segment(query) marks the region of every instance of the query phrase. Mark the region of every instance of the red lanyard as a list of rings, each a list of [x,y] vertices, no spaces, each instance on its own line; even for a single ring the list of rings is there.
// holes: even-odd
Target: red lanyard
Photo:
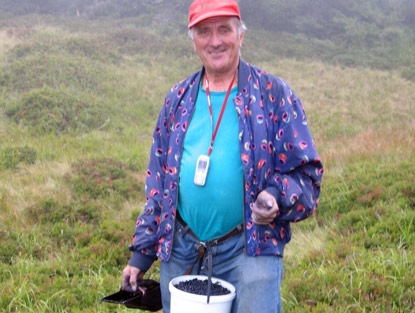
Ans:
[[[208,157],[211,154],[215,138],[225,109],[227,101],[235,79],[236,74],[235,74],[228,88],[226,95],[218,120],[214,133],[213,130],[213,120],[212,109],[209,90],[209,85],[207,75],[205,76],[206,78],[206,90],[207,98],[209,109],[212,127],[212,132],[213,132],[210,146],[208,150]]]

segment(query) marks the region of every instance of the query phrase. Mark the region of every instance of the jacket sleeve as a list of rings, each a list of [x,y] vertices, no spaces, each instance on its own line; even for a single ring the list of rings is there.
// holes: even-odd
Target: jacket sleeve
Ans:
[[[133,244],[128,247],[132,251],[133,255],[128,264],[137,267],[144,271],[148,270],[157,257],[156,255],[158,243],[157,232],[158,226],[160,222],[160,218],[163,195],[166,167],[166,162],[169,140],[169,126],[167,113],[167,107],[169,102],[167,97],[164,105],[160,112],[153,135],[145,186],[146,201],[143,212],[137,219],[133,240]]]
[[[276,198],[280,211],[275,221],[292,222],[296,222],[304,219],[310,216],[316,209],[320,192],[320,187],[323,171],[323,167],[316,150],[315,145],[308,126],[305,112],[300,100],[290,88],[283,80],[277,80],[277,84],[278,88],[274,89],[276,94],[273,112],[273,131],[272,136],[274,167],[274,174],[269,178],[267,191],[271,193]]]

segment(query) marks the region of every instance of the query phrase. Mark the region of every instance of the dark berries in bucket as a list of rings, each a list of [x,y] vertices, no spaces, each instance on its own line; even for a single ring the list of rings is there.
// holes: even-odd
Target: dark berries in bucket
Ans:
[[[194,279],[186,281],[182,281],[179,283],[174,285],[177,289],[190,293],[198,295],[207,295],[208,280],[200,280],[196,278],[194,278]],[[215,283],[211,285],[211,296],[216,296],[230,294],[231,292],[230,290],[224,287],[218,282]]]

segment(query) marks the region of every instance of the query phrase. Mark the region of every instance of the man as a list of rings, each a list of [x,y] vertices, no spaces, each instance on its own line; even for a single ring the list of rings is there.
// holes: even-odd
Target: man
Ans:
[[[297,222],[311,215],[317,206],[323,169],[314,145],[300,100],[283,80],[246,63],[239,57],[245,31],[237,3],[233,0],[196,0],[191,5],[189,15],[189,32],[194,49],[203,64],[203,68],[174,86],[167,95],[155,128],[146,182],[147,199],[143,214],[138,217],[133,244],[130,248],[134,253],[123,273],[123,289],[135,290],[138,282],[157,257],[161,259],[160,268],[160,280],[164,312],[169,312],[170,302],[168,283],[174,277],[187,273],[212,275],[230,282],[237,288],[231,312],[248,312],[275,313],[281,310],[280,286],[282,277],[282,259],[284,247],[291,237],[290,222]]]

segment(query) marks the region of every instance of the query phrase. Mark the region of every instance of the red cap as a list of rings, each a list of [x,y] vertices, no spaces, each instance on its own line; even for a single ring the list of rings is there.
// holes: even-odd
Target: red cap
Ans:
[[[189,16],[189,22],[188,27],[189,29],[198,23],[206,19],[214,17],[223,16],[235,16],[241,19],[238,5],[235,0],[196,0],[190,5]]]

